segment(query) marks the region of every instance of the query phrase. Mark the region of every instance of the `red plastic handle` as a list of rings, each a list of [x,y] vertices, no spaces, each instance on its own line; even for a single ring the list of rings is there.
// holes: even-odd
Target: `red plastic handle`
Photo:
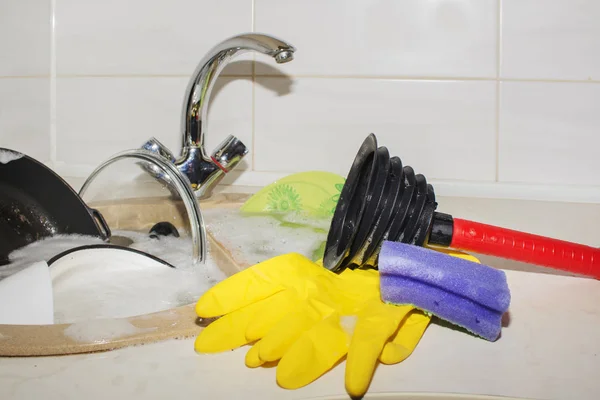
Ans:
[[[520,261],[567,271],[600,279],[600,249],[588,246],[489,225],[456,218],[453,218],[453,233],[450,247],[463,250]]]

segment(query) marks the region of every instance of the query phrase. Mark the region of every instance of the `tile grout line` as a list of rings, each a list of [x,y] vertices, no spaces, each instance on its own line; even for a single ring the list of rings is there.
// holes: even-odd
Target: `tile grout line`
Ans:
[[[12,76],[8,75],[4,76],[0,76],[0,80],[3,79],[49,79],[51,76],[50,72],[49,74],[41,75],[32,75]]]
[[[498,78],[502,82],[519,82],[542,83],[562,83],[585,84],[599,84],[600,80],[579,80],[571,79],[573,80],[565,79],[554,79],[532,78]]]
[[[56,127],[57,107],[56,101],[57,97],[56,92],[57,75],[56,70],[56,27],[55,23],[56,13],[56,0],[51,0],[51,18],[50,51],[50,119],[49,123],[50,145],[50,159],[52,168],[56,168],[57,160],[57,131]]]
[[[477,185],[482,184],[495,184],[497,183],[503,185],[523,185],[521,186],[533,185],[553,187],[557,186],[566,187],[571,187],[575,188],[580,187],[588,187],[596,189],[600,189],[600,184],[594,184],[590,185],[578,184],[552,183],[533,182],[525,181],[508,180],[500,182],[494,182],[493,180],[477,179],[472,180],[468,179],[450,178],[427,178],[434,182],[448,183],[469,184]],[[263,174],[293,174],[301,171],[287,170],[255,170],[254,173]],[[245,171],[237,171],[236,169],[235,173],[241,174]]]
[[[282,78],[286,79],[293,78],[329,79],[348,79],[371,80],[387,80],[426,81],[495,81],[497,77],[472,77],[428,76],[393,75],[330,75],[308,74],[261,74],[258,76],[269,78]]]
[[[500,174],[500,90],[501,86],[500,81],[501,59],[502,55],[502,0],[497,0],[497,26],[496,33],[497,37],[496,52],[496,68],[495,113],[495,182],[498,183]]]
[[[600,84],[600,80],[580,80],[558,79],[528,78],[506,78],[492,77],[488,78],[478,77],[438,77],[416,76],[376,76],[342,75],[278,74],[257,74],[256,72],[248,74],[221,74],[220,77],[237,78],[259,77],[264,78],[277,78],[284,79],[295,78],[318,79],[348,79],[371,80],[423,81],[453,81],[457,82],[466,81],[495,82],[518,82],[541,83],[562,83],[585,84]],[[189,78],[189,75],[179,74],[166,74],[156,75],[150,74],[146,75],[142,74],[91,74],[87,75],[69,74],[56,74],[56,78],[74,79],[97,78],[138,78],[142,79],[153,78]],[[0,79],[18,79],[41,78],[48,78],[49,75],[25,75],[23,76],[0,76]]]
[[[253,53],[252,58],[252,64],[251,73],[252,79],[251,102],[251,145],[252,149],[251,160],[251,170],[254,171],[255,169],[255,118],[255,99],[256,77],[256,67],[255,56]],[[255,0],[251,0],[251,31],[255,33]]]

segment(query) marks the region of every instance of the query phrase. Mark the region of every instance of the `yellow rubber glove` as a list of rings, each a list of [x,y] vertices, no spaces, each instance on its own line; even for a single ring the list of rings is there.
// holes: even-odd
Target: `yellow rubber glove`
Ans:
[[[400,306],[383,303],[380,299],[378,271],[372,269],[362,270],[347,270],[341,273],[343,285],[337,285],[343,292],[363,297],[349,309],[351,315],[333,316],[307,331],[293,344],[280,361],[277,370],[277,381],[284,388],[293,389],[309,384],[332,368],[347,354],[345,377],[346,390],[351,397],[362,397],[368,389],[378,360],[387,365],[399,363],[410,356],[418,344],[430,322],[431,317],[409,305]],[[471,255],[447,249],[434,249],[450,255],[479,263],[478,259]],[[344,336],[342,332],[350,333],[351,337],[348,346],[344,346]],[[355,321],[354,328],[348,326],[348,321]]]
[[[336,294],[332,287],[333,281],[340,280],[338,276],[299,254],[291,253],[264,261],[232,276],[209,289],[198,301],[196,305],[197,315],[204,318],[222,316],[204,329],[196,339],[195,348],[198,352],[218,352],[233,349],[263,338],[261,358],[265,361],[276,361],[284,354],[280,353],[295,340],[304,327],[309,327],[313,323],[330,315],[338,308],[336,299],[330,296]]]
[[[247,353],[246,366],[253,367],[280,360],[277,369],[277,380],[280,386],[289,389],[298,388],[310,383],[328,371],[347,355],[346,370],[346,389],[351,396],[362,396],[367,390],[377,363],[392,364],[403,361],[412,353],[430,322],[430,317],[410,306],[387,305],[380,300],[378,271],[372,270],[346,270],[338,276],[299,254],[292,253],[273,258],[241,272],[214,286],[201,297],[196,306],[197,315],[207,318],[224,315],[204,329],[196,339],[195,350],[201,353],[220,352],[256,342]],[[462,255],[466,259],[472,256]]]
[[[277,381],[280,386],[289,389],[299,388],[312,382],[331,369],[346,356],[345,382],[347,392],[352,396],[361,396],[366,393],[378,361],[388,364],[399,363],[408,357],[416,346],[429,323],[430,317],[410,306],[398,306],[385,304],[380,300],[379,277],[377,270],[345,270],[340,276],[335,289],[342,291],[351,299],[345,313],[333,314],[304,332],[289,348],[282,357],[277,368]],[[404,329],[405,324],[412,329]],[[261,346],[261,341],[254,346]]]
[[[400,362],[412,353],[429,322],[429,317],[409,306],[385,305],[380,299],[378,272],[374,270],[347,270],[338,275],[300,255],[292,253],[271,259],[243,271],[214,286],[201,297],[196,306],[197,315],[205,318],[224,315],[204,329],[196,339],[195,350],[201,353],[221,352],[257,341],[246,355],[246,366],[256,367],[268,362],[281,360],[277,368],[277,381],[283,388],[294,389],[310,383],[331,369],[347,354],[346,379],[348,392],[354,395],[362,395],[367,390],[378,360],[388,364]],[[411,329],[398,329],[405,320]]]

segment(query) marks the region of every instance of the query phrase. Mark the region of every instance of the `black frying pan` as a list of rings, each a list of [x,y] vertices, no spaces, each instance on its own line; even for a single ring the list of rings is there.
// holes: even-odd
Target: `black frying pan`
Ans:
[[[106,241],[111,235],[110,230],[102,216],[98,211],[88,207],[74,190],[61,178],[46,166],[32,158],[8,149],[0,148],[0,265],[8,264],[8,256],[12,251],[44,238],[59,234],[78,234],[99,237]]]

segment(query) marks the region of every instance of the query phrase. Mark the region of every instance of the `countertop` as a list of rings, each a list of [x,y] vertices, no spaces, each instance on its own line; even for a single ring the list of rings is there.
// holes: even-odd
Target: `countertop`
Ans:
[[[497,342],[487,342],[446,325],[432,324],[411,357],[399,365],[378,367],[369,392],[442,392],[497,395],[537,399],[600,399],[600,340],[600,281],[574,276],[537,267],[481,256],[482,262],[505,270],[512,296],[508,323]],[[307,387],[293,391],[283,390],[276,385],[274,368],[247,369],[244,365],[245,348],[216,355],[197,355],[193,349],[193,339],[171,341],[95,354],[40,358],[5,358],[0,360],[0,398],[5,399],[95,399],[119,398],[138,399],[190,398],[301,399],[344,394],[344,362]],[[592,245],[600,244],[600,204],[583,204],[509,200],[449,198],[438,199],[439,210],[460,217]],[[223,191],[243,191],[243,188],[224,187]]]

